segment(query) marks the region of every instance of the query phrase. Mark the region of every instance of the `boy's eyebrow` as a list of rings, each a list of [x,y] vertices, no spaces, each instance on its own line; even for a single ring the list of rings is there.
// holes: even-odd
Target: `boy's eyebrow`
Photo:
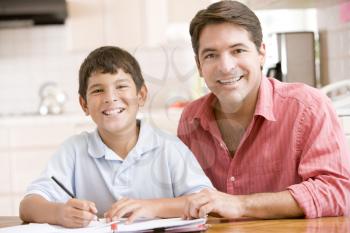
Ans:
[[[118,79],[113,82],[116,84],[118,83],[129,82],[129,79],[123,78],[122,79]],[[92,89],[94,88],[103,86],[103,84],[97,83],[96,84],[92,84],[92,85],[88,87],[88,89]]]
[[[97,83],[98,84],[94,84],[88,87],[88,89],[91,89],[102,86],[101,84]]]

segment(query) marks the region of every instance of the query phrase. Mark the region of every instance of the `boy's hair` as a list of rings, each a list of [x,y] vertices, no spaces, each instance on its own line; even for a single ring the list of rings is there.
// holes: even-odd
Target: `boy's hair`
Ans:
[[[248,33],[252,41],[255,45],[258,51],[260,47],[262,42],[262,31],[261,27],[260,22],[255,13],[242,3],[235,1],[219,1],[209,6],[205,9],[198,11],[194,18],[192,20],[190,26],[190,32],[192,44],[193,49],[196,56],[198,56],[199,40],[200,34],[204,27],[211,24],[231,23],[244,28]]]
[[[136,86],[138,92],[144,84],[144,80],[141,71],[140,67],[137,61],[131,54],[124,50],[118,47],[112,46],[104,46],[94,50],[87,56],[83,62],[80,67],[79,74],[79,95],[86,101],[86,93],[87,91],[89,78],[96,72],[105,73],[109,73],[114,74],[118,72],[118,69],[122,69],[126,73],[130,74]]]

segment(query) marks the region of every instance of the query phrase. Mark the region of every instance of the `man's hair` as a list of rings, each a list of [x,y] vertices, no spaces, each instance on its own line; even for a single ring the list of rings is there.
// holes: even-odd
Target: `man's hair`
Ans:
[[[241,27],[245,29],[248,33],[252,42],[253,42],[258,51],[260,47],[262,42],[262,31],[261,27],[260,22],[255,13],[242,3],[235,1],[221,1],[212,4],[205,9],[198,11],[194,18],[192,20],[190,26],[190,32],[192,44],[193,49],[196,56],[198,56],[199,42],[200,33],[206,25],[225,23],[231,23]]]
[[[144,84],[144,80],[141,71],[140,67],[137,61],[131,54],[124,50],[118,47],[112,46],[104,46],[94,50],[87,56],[83,62],[80,67],[79,74],[79,95],[86,100],[86,93],[87,91],[89,78],[95,73],[99,72],[102,73],[109,73],[114,74],[118,72],[118,69],[122,69],[126,73],[130,74],[136,86],[138,92]]]

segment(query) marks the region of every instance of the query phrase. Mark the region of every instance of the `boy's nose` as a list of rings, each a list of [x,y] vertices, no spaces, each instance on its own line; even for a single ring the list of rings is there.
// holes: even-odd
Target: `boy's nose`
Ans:
[[[105,103],[108,103],[117,101],[118,98],[117,97],[116,93],[112,92],[114,91],[108,91],[110,92],[106,92],[105,97]]]

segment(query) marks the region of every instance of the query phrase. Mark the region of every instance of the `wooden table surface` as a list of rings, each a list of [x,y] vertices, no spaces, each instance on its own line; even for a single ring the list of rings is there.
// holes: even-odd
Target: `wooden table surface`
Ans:
[[[209,229],[205,232],[212,233],[263,233],[267,232],[272,233],[345,233],[350,232],[350,217],[326,217],[328,218],[308,219],[296,219],[274,220],[233,220],[213,218],[208,218]],[[9,226],[13,226],[23,224],[18,217],[0,217],[0,228]]]

